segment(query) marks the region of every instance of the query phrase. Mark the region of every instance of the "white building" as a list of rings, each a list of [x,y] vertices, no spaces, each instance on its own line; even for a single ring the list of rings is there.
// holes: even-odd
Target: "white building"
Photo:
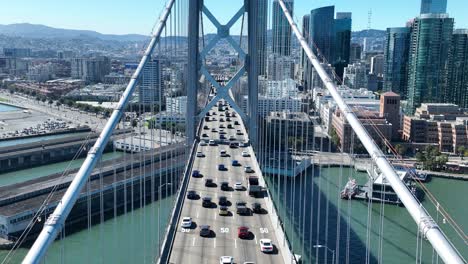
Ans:
[[[139,97],[139,102],[142,104],[149,105],[160,104],[162,103],[164,91],[163,90],[163,85],[161,75],[161,66],[159,60],[153,59],[146,63],[139,81],[139,87],[138,91]]]
[[[29,67],[27,76],[29,80],[39,82],[45,82],[54,78],[55,74],[56,66],[52,63],[48,63],[40,64]]]
[[[181,96],[177,97],[167,97],[166,100],[166,112],[173,113],[186,113],[187,109],[187,96]]]
[[[298,89],[296,87],[296,82],[292,79],[288,78],[282,81],[266,81],[266,85],[265,90],[263,95],[267,97],[277,98],[282,97],[297,97],[298,93]]]
[[[344,84],[353,89],[357,89],[367,87],[367,69],[365,64],[361,63],[355,63],[347,66],[344,71]]]
[[[261,96],[259,96],[258,101],[258,115],[262,116],[262,117],[266,116],[271,112],[279,112],[283,111],[296,112],[301,112],[302,100],[298,97],[288,97],[276,98]],[[241,107],[243,112],[248,114],[248,96],[244,96],[242,102]]]
[[[269,80],[277,81],[281,81],[288,78],[293,79],[295,71],[295,63],[293,58],[289,56],[283,56],[276,54],[272,54],[268,57],[267,66],[267,72]]]

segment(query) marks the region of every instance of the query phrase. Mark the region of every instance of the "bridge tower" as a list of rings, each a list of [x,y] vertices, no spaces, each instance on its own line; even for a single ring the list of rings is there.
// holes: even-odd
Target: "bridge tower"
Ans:
[[[258,27],[256,21],[257,12],[259,7],[255,0],[245,0],[243,4],[227,24],[222,25],[204,4],[203,0],[189,0],[189,7],[188,32],[188,51],[187,110],[186,116],[187,124],[187,139],[189,144],[192,144],[196,136],[196,128],[198,123],[205,115],[219,100],[223,99],[228,102],[241,117],[249,132],[249,138],[251,145],[255,148],[257,143],[258,89],[258,78],[257,35]],[[227,83],[225,86],[221,86],[214,78],[207,69],[205,63],[205,59],[207,55],[216,45],[222,39],[226,39],[239,55],[239,58],[243,65]],[[239,106],[234,100],[230,90],[239,80],[247,72],[248,82],[248,113],[244,113]],[[247,32],[248,38],[248,49],[247,54],[242,48],[230,35],[230,30],[235,23],[244,16],[247,12],[248,26]],[[197,104],[198,91],[200,84],[199,80],[202,75],[216,90],[216,96],[210,100],[208,104],[198,113]],[[204,47],[200,50],[199,44],[200,22],[203,13],[217,29],[215,37]]]

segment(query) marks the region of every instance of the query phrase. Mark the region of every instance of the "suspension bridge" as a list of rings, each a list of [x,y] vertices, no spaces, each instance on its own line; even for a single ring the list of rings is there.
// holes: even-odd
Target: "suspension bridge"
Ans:
[[[465,263],[467,236],[436,197],[419,181],[418,186],[424,190],[436,216],[431,216],[401,175],[392,165],[337,90],[336,79],[324,70],[322,55],[314,54],[312,41],[305,38],[293,13],[292,0],[248,0],[225,4],[235,12],[228,19],[210,11],[209,0],[169,0],[161,12],[138,66],[117,105],[91,149],[82,148],[78,151],[88,153],[79,170],[68,168],[44,182],[22,184],[0,196],[0,213],[8,216],[9,222],[3,224],[4,232],[13,245],[2,262],[45,263],[117,262],[172,263],[395,263],[414,261],[418,263]],[[345,169],[353,163],[347,155],[332,155],[331,142],[315,136],[315,130],[307,126],[307,120],[289,121],[295,135],[291,138],[280,124],[267,124],[258,107],[269,113],[279,111],[278,106],[261,105],[262,81],[268,78],[265,61],[281,52],[293,56],[300,51],[318,74],[352,129],[352,145],[356,136],[370,156],[368,162],[381,179],[379,199],[367,199],[363,201],[343,200],[339,192],[357,172]],[[147,94],[139,90],[149,65],[160,68],[155,77],[158,89]],[[133,131],[119,136],[119,144],[112,144],[112,152],[124,150],[120,159],[104,161],[102,155],[116,131]],[[97,229],[100,238],[86,236],[77,241],[85,252],[71,254],[78,246],[65,246],[66,240],[77,236],[84,230]],[[182,109],[163,109],[163,96],[176,98],[175,93],[186,98]],[[152,102],[149,112],[142,112],[143,104],[129,104],[135,96],[147,96]],[[392,194],[402,206],[398,214],[386,201]],[[305,166],[294,160],[293,155],[313,159]],[[403,231],[406,241],[400,241],[393,228]],[[282,175],[276,167],[297,172],[292,175]],[[204,34],[208,24],[215,29],[214,34]],[[131,226],[132,232],[123,232],[123,226]],[[279,23],[272,36],[267,31]],[[390,149],[392,145],[379,133]],[[320,153],[329,153],[316,159]]]

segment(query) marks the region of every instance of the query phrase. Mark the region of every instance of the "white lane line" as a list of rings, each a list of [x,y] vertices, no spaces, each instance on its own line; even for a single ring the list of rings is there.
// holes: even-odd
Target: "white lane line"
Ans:
[[[233,192],[230,193],[231,199],[233,196]]]
[[[196,238],[194,237],[192,242],[192,246],[195,246],[195,242]]]
[[[255,244],[258,244],[256,236],[254,237],[255,241]]]
[[[237,248],[237,239],[235,239],[235,248]]]
[[[196,217],[197,218],[199,218],[199,210],[197,210]]]
[[[214,248],[216,248],[216,238],[214,238]]]
[[[217,213],[215,211],[214,216],[215,221],[217,217]]]

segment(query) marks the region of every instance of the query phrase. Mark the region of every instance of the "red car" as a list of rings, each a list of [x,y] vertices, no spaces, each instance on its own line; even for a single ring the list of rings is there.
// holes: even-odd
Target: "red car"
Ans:
[[[238,228],[238,237],[242,239],[245,239],[249,237],[250,235],[249,228],[247,227],[243,226]]]

